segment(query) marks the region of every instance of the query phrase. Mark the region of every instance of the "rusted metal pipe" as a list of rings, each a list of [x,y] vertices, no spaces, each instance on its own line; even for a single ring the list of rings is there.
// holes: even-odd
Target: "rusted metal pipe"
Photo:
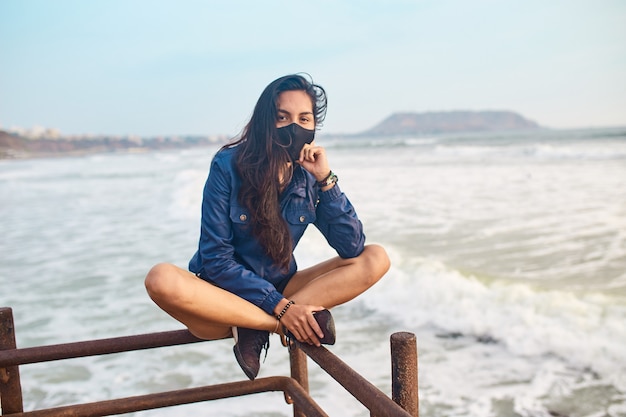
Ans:
[[[302,388],[308,393],[309,391],[308,371],[307,364],[307,357],[305,353],[294,345],[289,348],[290,365],[291,377],[297,381]],[[307,417],[303,410],[301,410],[299,406],[295,405],[293,411],[294,417]],[[291,398],[286,396],[287,403],[291,403]]]
[[[293,378],[285,377],[270,377],[248,381],[236,382],[160,393],[84,404],[74,405],[14,414],[10,417],[95,417],[113,415],[191,403],[273,391],[285,391],[303,411],[307,416],[318,417],[329,417]]]
[[[385,394],[329,351],[323,346],[317,347],[295,341],[300,348],[323,369],[337,381],[374,415],[378,417],[412,417],[408,412],[403,409]]]
[[[0,367],[22,364],[27,364],[74,358],[115,353],[161,347],[194,343],[204,341],[192,335],[188,330],[177,330],[164,332],[86,341],[52,345],[18,349],[0,351]]]
[[[392,368],[392,399],[413,417],[418,417],[419,413],[418,384],[417,347],[416,337],[413,333],[403,332],[399,332],[391,335],[390,339]]]
[[[24,413],[23,408],[18,365],[90,356],[193,343],[201,341],[186,330],[164,332],[20,349],[16,349],[12,309],[0,308],[0,403],[2,414],[14,417],[86,417],[111,415],[251,394],[270,391],[282,391],[289,403],[294,403],[294,416],[327,416],[308,394],[308,373],[305,353],[309,356],[377,417],[417,417],[417,356],[415,338],[411,333],[400,333],[392,335],[393,394],[400,406],[325,348],[319,348],[297,342],[290,352],[291,371],[293,378],[275,377],[195,388],[126,398],[33,411]],[[402,410],[401,405],[409,411]]]
[[[3,414],[9,414],[18,413],[23,411],[23,402],[19,370],[16,363],[11,365],[0,365],[0,409]],[[16,347],[14,323],[12,309],[3,306],[0,310],[0,354],[7,352],[13,351]]]

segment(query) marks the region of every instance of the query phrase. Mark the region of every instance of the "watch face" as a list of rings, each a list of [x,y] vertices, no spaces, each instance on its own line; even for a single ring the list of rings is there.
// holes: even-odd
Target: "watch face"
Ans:
[[[317,183],[319,187],[324,187],[335,183],[338,182],[338,176],[331,171],[331,174],[323,181],[321,181]]]

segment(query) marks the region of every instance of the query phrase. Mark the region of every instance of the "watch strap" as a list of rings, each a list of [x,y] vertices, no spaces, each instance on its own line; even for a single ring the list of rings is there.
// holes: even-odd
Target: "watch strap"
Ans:
[[[338,176],[331,170],[329,174],[324,180],[320,181],[317,182],[316,185],[321,188],[338,182]]]

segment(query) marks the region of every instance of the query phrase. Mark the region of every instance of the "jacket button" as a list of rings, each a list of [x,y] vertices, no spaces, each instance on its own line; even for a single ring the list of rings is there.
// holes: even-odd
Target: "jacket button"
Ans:
[[[241,221],[245,221],[247,220],[247,216],[245,214],[241,214],[239,217],[239,218]]]
[[[301,223],[305,222],[306,219],[305,216],[300,216],[300,217],[299,219]]]

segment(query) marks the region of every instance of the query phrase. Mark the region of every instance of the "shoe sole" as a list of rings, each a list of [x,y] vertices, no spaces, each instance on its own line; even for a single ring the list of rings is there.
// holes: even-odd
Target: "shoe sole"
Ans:
[[[336,334],[335,329],[334,320],[329,310],[322,310],[313,313],[314,317],[318,314],[323,315],[327,315],[328,317],[326,324],[326,328],[321,328],[324,333],[324,337],[320,339],[320,343],[327,345],[334,345],[336,341]],[[316,316],[316,321],[320,324]]]

